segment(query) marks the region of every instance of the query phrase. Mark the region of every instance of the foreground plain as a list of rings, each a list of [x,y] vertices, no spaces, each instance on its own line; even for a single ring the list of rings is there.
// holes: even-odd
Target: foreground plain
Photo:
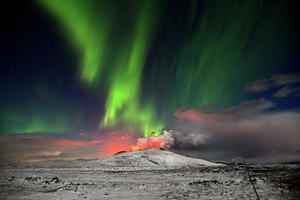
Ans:
[[[103,199],[112,200],[121,200],[125,199],[132,200],[142,200],[173,199],[171,200],[202,199],[220,200],[227,199],[270,199],[279,200],[288,199],[293,200],[300,199],[300,166],[296,164],[264,165],[228,164],[225,166],[207,166],[171,168],[159,168],[151,167],[150,163],[154,165],[161,164],[156,161],[152,161],[147,164],[148,168],[142,166],[137,168],[129,163],[128,159],[124,160],[126,166],[122,163],[123,155],[119,156],[114,160],[114,164],[119,163],[122,167],[112,167],[95,160],[57,161],[50,161],[24,165],[2,166],[0,174],[0,199],[9,200],[74,200],[80,199],[99,200]]]

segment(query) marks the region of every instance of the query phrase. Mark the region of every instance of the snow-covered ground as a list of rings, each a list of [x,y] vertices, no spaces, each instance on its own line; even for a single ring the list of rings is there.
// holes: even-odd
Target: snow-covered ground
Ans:
[[[178,200],[193,199],[257,199],[257,195],[260,199],[299,199],[299,191],[300,169],[298,165],[290,166],[260,166],[232,164],[226,165],[220,165],[199,159],[195,159],[186,157],[166,151],[154,150],[148,150],[148,151],[119,154],[104,160],[53,161],[43,162],[4,168],[0,170],[0,199],[17,200],[61,200],[88,199],[93,200],[110,199],[123,200],[121,199],[137,200],[178,199]]]

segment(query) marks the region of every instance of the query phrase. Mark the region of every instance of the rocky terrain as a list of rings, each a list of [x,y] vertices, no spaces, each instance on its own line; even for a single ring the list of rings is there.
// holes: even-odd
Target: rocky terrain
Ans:
[[[23,199],[24,200],[58,200],[91,199],[89,200],[112,199],[122,200],[123,199],[134,200],[179,199],[177,200],[194,199],[275,199],[300,199],[300,174],[299,165],[258,165],[230,164],[224,165],[213,163],[203,160],[185,157],[171,152],[156,150],[147,151],[119,154],[104,160],[49,161],[23,164],[12,166],[2,166],[0,180],[0,199],[15,200]]]

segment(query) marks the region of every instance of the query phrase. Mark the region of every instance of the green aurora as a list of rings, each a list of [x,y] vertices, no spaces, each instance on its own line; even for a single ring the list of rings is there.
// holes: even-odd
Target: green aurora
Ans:
[[[52,16],[63,34],[72,47],[77,50],[80,61],[78,70],[81,83],[84,87],[91,88],[96,93],[101,89],[105,91],[106,100],[104,116],[99,120],[100,127],[108,127],[120,124],[131,127],[135,127],[147,136],[159,134],[161,129],[167,126],[174,112],[180,108],[200,108],[206,106],[217,108],[235,104],[245,97],[241,92],[246,83],[263,77],[272,72],[285,63],[288,45],[288,39],[287,12],[282,1],[245,0],[244,1],[228,0],[182,1],[182,10],[177,8],[173,14],[169,5],[173,2],[166,0],[126,0],[122,1],[106,0],[38,0],[39,6]],[[43,121],[32,120],[24,129],[28,130],[32,127],[40,131],[44,128],[48,129],[54,124]],[[61,119],[60,123],[65,123],[66,119]],[[55,130],[61,130],[60,125]],[[43,126],[39,128],[36,124]]]
[[[118,123],[129,124],[143,131],[145,136],[153,134],[159,134],[163,127],[161,123],[156,119],[154,109],[149,101],[144,107],[140,102],[140,85],[142,72],[151,38],[152,32],[155,28],[156,22],[156,15],[153,15],[159,13],[156,1],[151,1],[147,0],[127,2],[128,4],[115,6],[117,5],[111,1],[105,0],[100,1],[88,0],[65,1],[55,0],[54,1],[42,0],[41,2],[60,20],[74,46],[78,48],[82,57],[81,74],[82,82],[91,87],[102,86],[102,84],[107,85],[108,90],[105,115],[101,123],[101,127],[113,126]],[[125,12],[125,18],[121,19],[117,16],[122,12]],[[127,10],[127,5],[132,5],[131,9]],[[118,24],[118,26],[113,25]]]
[[[238,104],[241,100],[249,98],[243,91],[246,84],[255,80],[264,78],[286,64],[289,45],[288,36],[288,22],[287,11],[282,1],[253,1],[249,0],[241,1],[230,0],[222,1],[214,1],[208,0],[201,3],[197,1],[191,1],[187,17],[181,23],[181,27],[168,27],[172,31],[160,33],[167,40],[161,41],[153,59],[144,76],[143,85],[146,98],[152,98],[156,103],[156,108],[165,119],[172,115],[177,109],[198,108],[210,111],[224,107]],[[171,18],[174,25],[183,20],[182,16]],[[199,17],[194,14],[198,8]],[[166,21],[170,21],[166,13]]]

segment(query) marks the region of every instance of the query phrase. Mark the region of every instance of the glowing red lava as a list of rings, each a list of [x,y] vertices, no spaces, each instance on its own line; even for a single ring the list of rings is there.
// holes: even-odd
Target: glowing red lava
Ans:
[[[120,138],[120,136],[113,138],[109,138],[111,139],[105,142],[104,148],[101,149],[102,153],[106,155],[112,155],[121,152],[139,151],[154,148],[158,148],[167,149],[171,147],[174,143],[174,140],[172,136],[168,132],[164,132],[162,135],[145,138],[138,138],[128,137],[131,135],[127,135],[127,137],[124,137],[124,136]]]
[[[119,135],[121,134],[117,134],[115,135],[111,135],[105,138],[105,141],[99,150],[99,154],[101,155],[108,156],[115,154],[119,152],[126,151],[131,151],[131,147],[136,144],[137,138],[135,135],[131,134],[125,134]]]

